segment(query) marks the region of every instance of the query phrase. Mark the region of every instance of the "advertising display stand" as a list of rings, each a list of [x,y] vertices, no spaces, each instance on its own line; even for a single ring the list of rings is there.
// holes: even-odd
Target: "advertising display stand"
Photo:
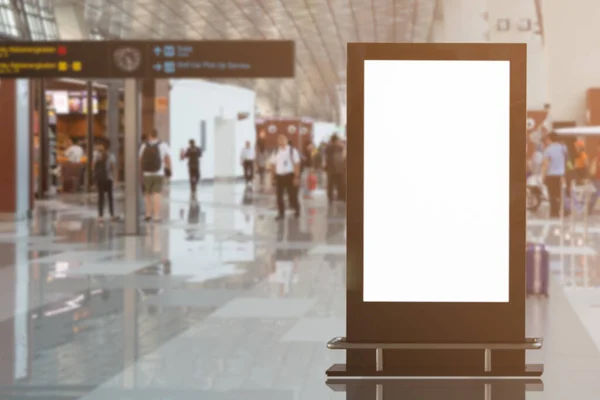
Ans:
[[[346,364],[334,364],[327,372],[330,382],[347,377],[467,377],[536,378],[543,374],[543,365],[526,365],[525,352],[542,348],[543,338],[526,338],[526,270],[525,266],[526,220],[526,44],[475,44],[349,43],[348,48],[347,93],[348,98],[347,153],[347,256],[346,337],[333,338],[327,345],[329,349],[346,351]]]

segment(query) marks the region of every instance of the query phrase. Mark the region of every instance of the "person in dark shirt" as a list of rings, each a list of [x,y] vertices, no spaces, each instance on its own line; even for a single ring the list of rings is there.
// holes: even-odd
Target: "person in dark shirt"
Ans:
[[[588,209],[588,214],[594,214],[596,205],[600,194],[600,144],[598,144],[596,148],[596,154],[592,158],[589,171],[591,179],[595,190],[593,191],[589,200]]]
[[[188,160],[188,165],[190,185],[191,193],[192,197],[196,197],[197,185],[200,179],[200,160],[202,156],[202,149],[196,145],[194,140],[189,140],[189,146],[182,155],[182,158]]]
[[[314,166],[314,145],[310,142],[305,145],[304,150],[302,156],[301,181],[302,179],[301,185],[303,189],[303,194],[304,198],[310,198],[311,192],[308,181],[310,175],[312,174]]]
[[[344,146],[340,143],[338,135],[334,134],[331,138],[330,142],[327,146],[326,151],[326,162],[327,184],[327,193],[329,204],[332,204],[335,198],[334,194],[334,190],[338,201],[345,201],[345,162],[346,164]]]

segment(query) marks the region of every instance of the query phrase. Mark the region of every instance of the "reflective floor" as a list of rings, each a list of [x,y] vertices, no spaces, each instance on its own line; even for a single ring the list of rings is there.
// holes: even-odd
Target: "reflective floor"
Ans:
[[[164,223],[144,225],[142,237],[122,236],[122,223],[97,224],[93,199],[76,196],[39,203],[32,222],[0,224],[0,299],[0,399],[8,399],[237,399],[360,399],[405,398],[415,399],[484,398],[484,387],[478,383],[459,388],[443,384],[353,382],[328,388],[324,371],[334,363],[344,362],[344,354],[325,349],[326,340],[345,333],[345,207],[340,204],[328,209],[323,192],[303,202],[303,217],[276,224],[274,196],[247,193],[241,184],[202,185],[196,202],[190,202],[187,186],[173,186],[164,205]],[[529,361],[545,363],[544,388],[527,387],[526,399],[597,399],[600,393],[600,285],[597,252],[600,248],[600,220],[590,219],[587,238],[582,221],[560,225],[532,215],[529,226],[529,237],[548,243],[552,256],[552,282],[549,300],[531,299],[528,304],[528,336],[545,336],[545,350],[529,354]],[[509,398],[524,398],[524,385],[492,388],[494,400],[509,392]]]

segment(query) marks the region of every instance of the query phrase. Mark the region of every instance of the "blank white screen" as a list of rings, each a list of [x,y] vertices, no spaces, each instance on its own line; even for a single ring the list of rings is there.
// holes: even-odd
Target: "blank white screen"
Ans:
[[[364,283],[363,301],[369,302],[509,302],[509,246],[510,66],[508,61],[430,61],[366,60],[364,66]]]

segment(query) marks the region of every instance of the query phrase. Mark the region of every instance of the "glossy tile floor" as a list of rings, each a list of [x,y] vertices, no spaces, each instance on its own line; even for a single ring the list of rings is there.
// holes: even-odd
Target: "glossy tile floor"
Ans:
[[[344,354],[326,350],[325,341],[345,333],[345,209],[342,204],[328,210],[323,193],[315,193],[315,198],[304,202],[303,217],[275,223],[274,196],[248,194],[240,184],[202,185],[196,202],[190,202],[187,187],[174,185],[164,206],[165,223],[144,226],[142,237],[121,237],[122,223],[98,225],[94,205],[79,196],[38,203],[34,218],[29,223],[0,223],[0,299],[0,399],[182,399],[297,400],[393,398],[414,399],[485,398],[483,390],[465,394],[444,384],[436,390],[418,385],[398,389],[393,382],[383,383],[383,392],[367,384],[355,393],[334,390],[326,385],[324,371],[333,363],[344,361]],[[545,350],[528,355],[531,362],[545,362],[544,390],[527,392],[526,399],[597,399],[600,393],[600,298],[599,279],[600,221],[591,218],[586,240],[582,223],[558,225],[532,215],[528,232],[531,239],[547,242],[552,254],[553,276],[549,300],[531,299],[528,304],[528,336],[545,336]]]

